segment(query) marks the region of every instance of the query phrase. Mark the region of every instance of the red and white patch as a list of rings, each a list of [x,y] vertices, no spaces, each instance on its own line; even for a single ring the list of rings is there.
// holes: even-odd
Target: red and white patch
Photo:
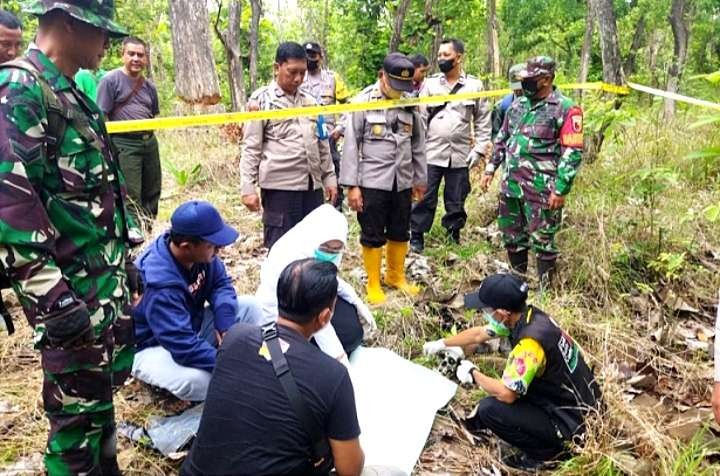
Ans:
[[[583,147],[583,119],[581,107],[573,106],[568,110],[562,127],[560,133],[560,139],[561,145],[568,147]]]

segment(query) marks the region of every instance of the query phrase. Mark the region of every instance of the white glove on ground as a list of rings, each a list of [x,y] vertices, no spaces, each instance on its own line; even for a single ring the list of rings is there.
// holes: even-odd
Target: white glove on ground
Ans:
[[[475,382],[472,373],[473,370],[477,368],[473,363],[467,360],[462,360],[457,369],[456,374],[459,381],[464,384],[474,384]]]

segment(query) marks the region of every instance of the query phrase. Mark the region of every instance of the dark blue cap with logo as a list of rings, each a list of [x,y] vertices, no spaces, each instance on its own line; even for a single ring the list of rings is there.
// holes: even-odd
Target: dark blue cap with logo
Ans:
[[[528,284],[516,276],[508,273],[502,273],[489,276],[483,280],[478,291],[464,295],[464,307],[471,309],[502,309],[515,312],[521,311],[524,307],[528,296]]]
[[[186,202],[179,206],[174,212],[171,218],[171,231],[177,234],[200,238],[216,246],[226,246],[231,244],[236,241],[239,235],[238,231],[225,223],[217,209],[207,202],[194,200]]]

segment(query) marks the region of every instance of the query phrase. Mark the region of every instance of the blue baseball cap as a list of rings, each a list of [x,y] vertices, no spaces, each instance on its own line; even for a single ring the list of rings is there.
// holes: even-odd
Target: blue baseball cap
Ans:
[[[239,235],[238,231],[225,223],[217,209],[207,202],[194,200],[183,203],[175,210],[171,218],[171,231],[177,234],[200,238],[216,246],[226,246],[231,244],[236,241]]]

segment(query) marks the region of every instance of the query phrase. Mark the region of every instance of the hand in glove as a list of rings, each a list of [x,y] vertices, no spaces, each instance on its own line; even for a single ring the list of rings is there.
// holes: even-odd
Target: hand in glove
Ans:
[[[468,155],[466,159],[467,164],[469,169],[472,169],[484,160],[484,157],[476,152],[477,151],[471,151]]]
[[[423,346],[423,354],[426,356],[431,356],[436,354],[441,351],[446,349],[447,347],[444,342],[444,339],[437,339],[439,340],[426,342]]]
[[[367,326],[363,325],[363,329],[367,327],[371,330],[377,330],[377,325],[374,316],[369,308],[360,298],[355,302],[355,306],[359,317],[362,323],[366,323]]]
[[[459,381],[464,384],[474,384],[475,382],[472,371],[478,368],[471,362],[467,360],[462,360],[456,371],[456,375]]]

